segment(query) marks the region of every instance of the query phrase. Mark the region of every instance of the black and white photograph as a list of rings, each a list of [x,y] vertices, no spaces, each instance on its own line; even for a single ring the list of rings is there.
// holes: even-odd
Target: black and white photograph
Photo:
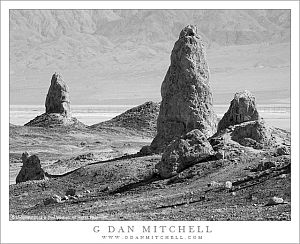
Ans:
[[[259,226],[275,223],[299,226],[298,211],[291,211],[295,207],[299,209],[299,192],[292,192],[292,182],[299,183],[299,162],[299,114],[293,112],[295,92],[299,100],[299,90],[293,92],[293,80],[298,77],[293,71],[292,20],[299,21],[299,15],[294,18],[291,7],[261,8],[205,8],[197,7],[173,8],[160,8],[158,3],[152,8],[121,8],[116,4],[109,8],[73,8],[71,3],[64,8],[57,4],[55,8],[16,7],[7,9],[9,42],[6,71],[10,80],[0,80],[7,85],[5,106],[9,114],[6,125],[1,120],[1,127],[7,134],[6,142],[1,138],[1,155],[6,154],[6,161],[1,161],[1,175],[6,174],[7,221],[12,225],[16,223],[41,225],[51,223],[91,224],[90,233],[100,242],[165,242],[169,243],[210,242],[210,238],[215,232],[214,225],[247,223]],[[47,243],[51,239],[38,241]],[[3,171],[2,164],[9,170]]]

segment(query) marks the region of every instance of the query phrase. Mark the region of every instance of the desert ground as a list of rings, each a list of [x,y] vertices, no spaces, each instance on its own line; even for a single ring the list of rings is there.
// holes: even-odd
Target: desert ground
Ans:
[[[150,144],[155,134],[152,130],[148,133],[119,127],[97,130],[90,128],[79,129],[39,128],[10,125],[10,196],[10,220],[217,220],[291,220],[290,196],[291,192],[289,168],[267,170],[260,175],[250,170],[265,162],[275,162],[287,165],[290,161],[290,155],[275,157],[264,151],[250,151],[241,157],[198,164],[182,172],[179,176],[167,180],[161,179],[154,173],[154,165],[160,161],[161,155],[157,155],[141,157],[136,154],[142,146]],[[213,65],[211,83],[215,100],[228,105],[233,94],[232,87],[237,91],[245,89],[254,90],[258,104],[288,103],[289,91],[286,82],[289,78],[289,62],[285,57],[290,45],[278,44],[280,46],[268,46],[259,52],[256,45],[250,46],[220,48],[208,57]],[[39,156],[43,169],[48,173],[55,176],[43,181],[34,181],[15,184],[15,179],[22,165],[21,154],[26,151]],[[131,80],[140,80],[145,76],[150,83],[155,80],[158,84],[150,89],[143,85],[138,93],[153,98],[149,93],[156,86],[154,93],[159,95],[159,84],[162,80],[168,61],[164,61],[163,70],[159,72],[137,72],[135,76],[117,75],[118,80],[113,88],[115,92],[125,91],[128,97],[128,89],[121,87],[125,83],[129,85]],[[43,199],[55,194],[63,197],[69,188],[75,188],[79,198],[59,204],[44,206]],[[208,186],[213,180],[223,184],[227,181],[236,182],[232,190]],[[285,204],[273,206],[264,206],[273,195],[285,199]],[[132,100],[128,99],[113,101],[113,103],[136,103],[144,100],[140,97]],[[274,51],[276,58],[257,64]],[[70,78],[70,88],[74,87],[72,76],[79,78],[81,74],[74,72]],[[102,92],[105,88],[98,88],[95,81],[93,91]],[[269,89],[267,84],[271,79],[274,83],[274,89]],[[79,97],[74,88],[71,97]],[[242,62],[247,52],[250,58]],[[50,79],[40,75],[37,79]],[[103,74],[99,74],[100,79],[106,79]],[[244,55],[238,55],[242,48]],[[80,88],[84,92],[90,93],[84,88]],[[239,80],[244,80],[237,86]],[[94,71],[90,73],[96,76]]]
[[[285,11],[246,11],[240,10],[204,11],[175,11],[171,10],[127,11],[116,10],[98,11],[56,11],[11,11],[10,60],[10,105],[43,105],[52,74],[59,71],[70,88],[71,105],[115,104],[120,105],[138,105],[148,101],[161,102],[160,88],[170,62],[170,53],[181,29],[189,23],[198,24],[202,35],[207,44],[207,59],[210,69],[210,83],[215,104],[228,106],[235,93],[246,89],[254,93],[258,105],[279,104],[290,105],[290,70],[289,13]],[[194,164],[177,175],[168,179],[161,179],[154,167],[161,159],[162,154],[142,155],[138,153],[142,146],[149,145],[156,134],[156,129],[135,127],[131,120],[131,126],[111,124],[101,126],[43,128],[9,124],[9,163],[10,167],[9,208],[10,220],[197,220],[220,221],[248,220],[263,221],[291,220],[291,159],[289,154],[279,155],[270,150],[247,147],[232,148],[231,156]],[[38,156],[47,176],[45,180],[23,182],[15,185],[16,177],[22,166],[21,156],[25,151]],[[59,203],[45,205],[44,200],[54,195],[64,197],[68,189],[75,189],[75,196]],[[290,147],[290,132],[283,129],[277,129],[284,136],[283,145]],[[271,197],[283,198],[283,202],[274,205],[268,204]],[[137,113],[133,118],[139,121],[144,118]],[[224,187],[227,181],[232,182],[232,188]]]
[[[259,150],[245,147],[244,150],[237,150],[233,157],[196,164],[170,179],[163,179],[156,173],[154,165],[161,160],[161,155],[142,156],[137,153],[143,145],[149,145],[153,137],[153,131],[148,133],[126,128],[116,127],[98,129],[92,128],[76,129],[27,127],[10,125],[10,174],[13,182],[22,164],[20,156],[25,150],[40,157],[42,167],[48,174],[47,180],[31,181],[10,185],[10,220],[216,220],[290,220],[291,214],[290,155],[277,156],[266,150]],[[69,188],[76,189],[77,197],[61,203],[49,205],[44,205],[44,199],[55,194],[63,197]],[[284,203],[272,206],[265,206],[273,195],[284,199]],[[226,181],[230,181],[234,184],[232,189],[227,189],[223,186]],[[290,144],[289,133],[283,132],[287,134],[286,145]]]

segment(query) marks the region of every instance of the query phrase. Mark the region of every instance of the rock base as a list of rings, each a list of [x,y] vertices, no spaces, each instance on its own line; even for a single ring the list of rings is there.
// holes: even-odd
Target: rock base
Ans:
[[[75,127],[82,128],[86,127],[84,124],[77,119],[73,117],[67,117],[62,115],[58,113],[45,113],[43,114],[38,116],[24,125],[25,126],[44,127],[58,127],[62,126],[69,127]]]
[[[178,139],[171,142],[166,148],[162,156],[161,160],[156,166],[156,168],[161,177],[168,178],[173,176],[196,163],[200,162],[209,158],[214,155],[213,149],[203,133],[199,130],[195,129]]]
[[[279,155],[285,155],[290,153],[290,148],[289,144],[290,137],[288,133],[265,124],[264,120],[260,119],[260,120],[245,122],[228,128],[217,133],[212,137],[209,140],[215,151],[220,151],[225,152],[226,158],[231,157],[242,154],[244,150],[262,150],[272,152]],[[283,150],[282,154],[279,153]]]

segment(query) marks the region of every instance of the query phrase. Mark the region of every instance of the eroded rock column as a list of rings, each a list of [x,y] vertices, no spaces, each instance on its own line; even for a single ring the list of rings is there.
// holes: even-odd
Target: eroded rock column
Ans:
[[[171,63],[161,87],[162,100],[157,123],[157,135],[151,145],[152,151],[161,152],[167,146],[169,142],[181,136],[194,129],[199,129],[207,137],[213,135],[216,130],[216,126],[217,118],[213,110],[213,103],[212,92],[209,83],[210,75],[203,43],[200,37],[197,33],[197,27],[189,25],[182,30],[179,37],[174,46],[171,56]]]
[[[67,85],[62,78],[58,73],[54,73],[52,77],[51,82],[46,99],[45,104],[46,109],[46,113],[59,113],[67,117],[71,116],[70,101],[69,93],[69,89]]]

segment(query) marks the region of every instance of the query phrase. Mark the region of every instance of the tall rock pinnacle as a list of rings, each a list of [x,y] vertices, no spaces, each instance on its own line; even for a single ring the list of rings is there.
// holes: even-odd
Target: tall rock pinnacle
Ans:
[[[51,82],[50,88],[49,88],[45,103],[46,112],[36,117],[24,125],[26,126],[49,127],[67,126],[76,127],[84,127],[86,126],[75,118],[71,116],[70,102],[69,89],[67,85],[59,74],[55,73],[52,77]]]
[[[189,25],[182,30],[179,37],[174,46],[171,56],[171,63],[161,87],[162,100],[157,123],[157,134],[150,147],[155,151],[162,151],[169,142],[194,129],[198,129],[208,137],[214,134],[216,130],[216,124],[217,118],[213,110],[213,102],[211,89],[209,83],[210,74],[208,65],[206,61],[206,55],[204,49],[204,45],[199,35],[198,36],[196,26]]]
[[[46,113],[59,113],[67,117],[69,117],[71,114],[70,106],[69,89],[67,85],[62,78],[60,74],[55,73],[52,77],[51,82],[50,88],[49,88],[45,103],[46,111]]]

